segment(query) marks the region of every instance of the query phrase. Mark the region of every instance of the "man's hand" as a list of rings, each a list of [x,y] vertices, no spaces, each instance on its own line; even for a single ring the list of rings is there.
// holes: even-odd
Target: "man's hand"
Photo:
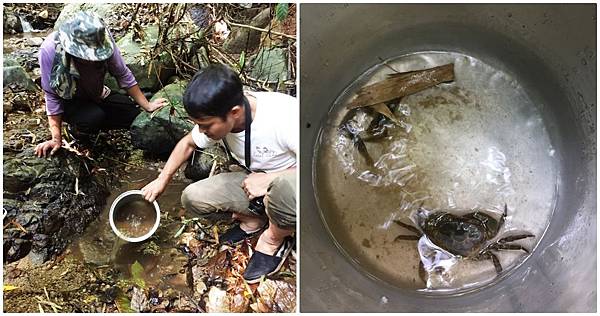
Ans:
[[[145,199],[151,203],[155,201],[165,190],[168,183],[168,181],[164,179],[159,176],[159,177],[151,182],[141,189],[143,195]]]
[[[249,200],[266,195],[269,185],[274,178],[274,174],[262,173],[250,173],[242,183],[242,187],[249,199]]]
[[[153,112],[169,104],[168,100],[164,98],[159,98],[153,101],[149,102],[145,108],[146,111],[149,112]]]
[[[60,141],[53,139],[48,141],[47,141],[37,145],[35,149],[35,153],[37,157],[44,157],[44,158],[48,157],[48,153],[50,156],[54,155],[57,150],[61,148],[62,145]]]

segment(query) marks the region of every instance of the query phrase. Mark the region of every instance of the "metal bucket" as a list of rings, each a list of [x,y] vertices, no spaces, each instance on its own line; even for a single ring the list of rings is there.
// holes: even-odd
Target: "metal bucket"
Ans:
[[[142,194],[141,190],[130,190],[121,194],[115,199],[110,208],[109,215],[109,220],[111,228],[118,237],[128,242],[141,242],[151,237],[156,231],[160,222],[160,209],[157,202],[150,203],[145,200]],[[124,207],[131,204],[132,202],[151,205],[151,207],[144,209],[142,214],[136,214],[137,220],[144,221],[150,221],[151,225],[149,228],[143,230],[143,233],[139,236],[129,236],[125,232],[118,228],[116,223],[123,221],[129,220],[128,216],[131,216],[129,207]]]
[[[302,4],[301,9],[301,157],[301,276],[301,312],[453,312],[476,311],[501,312],[596,312],[596,14],[596,5],[410,5],[400,4],[358,5]],[[313,187],[313,149],[317,143],[320,128],[327,118],[331,105],[350,83],[372,66],[393,57],[423,51],[450,51],[476,57],[514,76],[537,101],[552,143],[561,158],[558,201],[546,233],[530,258],[492,286],[455,296],[432,296],[399,288],[372,278],[358,269],[335,244],[320,215]]]

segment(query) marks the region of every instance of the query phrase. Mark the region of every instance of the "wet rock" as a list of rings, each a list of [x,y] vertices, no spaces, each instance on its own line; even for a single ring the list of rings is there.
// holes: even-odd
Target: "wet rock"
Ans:
[[[98,265],[103,265],[108,264],[111,260],[110,256],[105,255],[110,252],[110,251],[105,243],[94,240],[88,240],[80,239],[77,244],[77,245],[82,256],[84,262],[90,263]]]
[[[4,54],[3,57],[3,67],[6,67],[19,66],[19,62],[11,57],[10,54]]]
[[[33,91],[38,91],[38,88],[33,81],[27,72],[22,67],[17,65],[18,66],[3,66],[3,88],[10,87],[14,91],[21,91],[25,90],[35,92]]]
[[[141,89],[146,91],[157,91],[160,87],[160,82],[166,82],[168,78],[175,73],[172,60],[166,52],[159,55],[158,60],[148,60],[147,52],[153,48],[156,44],[158,39],[158,25],[151,25],[144,28],[144,38],[140,41],[134,40],[134,31],[132,30],[125,35],[116,43],[120,50],[124,60],[136,79]],[[153,70],[149,74],[147,73],[150,66]],[[156,74],[159,74],[158,78]]]
[[[3,33],[8,34],[12,34],[21,33],[23,32],[23,28],[21,22],[19,18],[14,12],[8,11],[5,9],[3,13]]]
[[[24,49],[10,52],[10,54],[3,54],[4,59],[3,62],[4,67],[17,66],[23,67],[28,73],[32,73],[35,69],[39,69],[38,52],[38,47],[31,46]],[[13,44],[16,45],[21,45],[19,44]]]
[[[221,164],[225,163],[228,159],[225,150],[220,146],[216,145],[203,149],[195,150],[184,171],[185,177],[194,181],[198,181],[207,178],[210,173],[214,163]]]
[[[248,52],[256,50],[260,43],[261,32],[256,30],[252,30],[248,28],[238,27],[232,27],[232,31],[225,42],[223,46],[227,52],[236,54],[244,51]],[[270,8],[265,8],[253,18],[248,24],[255,27],[262,28],[266,28],[270,21]]]
[[[286,50],[281,48],[271,47],[273,48],[262,48],[251,60],[251,76],[256,79],[262,82],[273,83],[282,82],[288,79],[287,60]]]
[[[131,126],[131,130],[132,144],[136,147],[159,157],[168,157],[171,152],[179,140],[192,130],[193,124],[187,119],[187,115],[182,103],[182,96],[188,82],[182,81],[167,86],[154,95],[151,101],[160,98],[167,98],[170,104],[157,111],[151,113],[143,112],[138,115]]]
[[[41,46],[44,40],[44,38],[40,37],[32,37],[27,39],[27,45],[32,46],[38,47]]]
[[[78,234],[82,233],[89,223],[97,217],[101,210],[108,193],[102,181],[89,174],[82,160],[73,154],[61,149],[51,159],[36,158],[31,148],[17,154],[4,154],[4,179],[5,183],[4,192],[5,197],[9,194],[15,199],[4,205],[7,212],[3,225],[10,224],[13,229],[4,231],[4,253],[9,255],[4,257],[5,262],[11,262],[30,254],[34,262],[41,263],[62,252],[70,241]],[[77,182],[77,194],[75,186]]]
[[[3,245],[4,253],[4,259],[9,262],[15,261],[26,256],[31,249],[32,244],[31,240],[20,238],[6,238],[5,236]]]

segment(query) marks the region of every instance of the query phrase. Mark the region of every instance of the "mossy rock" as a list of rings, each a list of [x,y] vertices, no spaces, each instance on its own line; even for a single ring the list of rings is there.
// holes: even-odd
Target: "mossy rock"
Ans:
[[[138,115],[131,126],[132,144],[136,147],[158,157],[168,157],[171,152],[179,140],[192,130],[193,124],[188,118],[182,102],[183,95],[188,83],[187,81],[180,81],[175,83],[168,85],[154,95],[151,100],[161,98],[165,98],[169,101],[169,105],[153,113],[143,112]]]
[[[153,49],[157,42],[159,29],[157,25],[151,25],[144,28],[145,34],[143,40],[139,41],[134,40],[133,35],[133,30],[129,32],[124,36],[117,43],[125,62],[133,74],[142,90],[151,91],[158,91],[161,82],[165,82],[175,72],[172,60],[166,52],[159,55],[158,60],[148,60],[147,52]],[[150,74],[147,72],[151,66]],[[157,78],[157,72],[159,75]]]

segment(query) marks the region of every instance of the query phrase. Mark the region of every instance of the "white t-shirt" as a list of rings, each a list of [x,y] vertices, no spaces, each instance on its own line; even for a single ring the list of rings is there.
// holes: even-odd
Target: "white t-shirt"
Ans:
[[[256,109],[254,118],[251,124],[251,151],[250,169],[254,171],[276,172],[296,166],[296,156],[298,148],[298,137],[299,111],[297,99],[285,94],[273,92],[251,92],[250,94],[256,98]],[[244,165],[245,131],[237,133],[230,133],[225,136],[233,156]],[[200,132],[197,124],[192,130],[191,135],[196,145],[202,149],[221,141],[212,140]]]

